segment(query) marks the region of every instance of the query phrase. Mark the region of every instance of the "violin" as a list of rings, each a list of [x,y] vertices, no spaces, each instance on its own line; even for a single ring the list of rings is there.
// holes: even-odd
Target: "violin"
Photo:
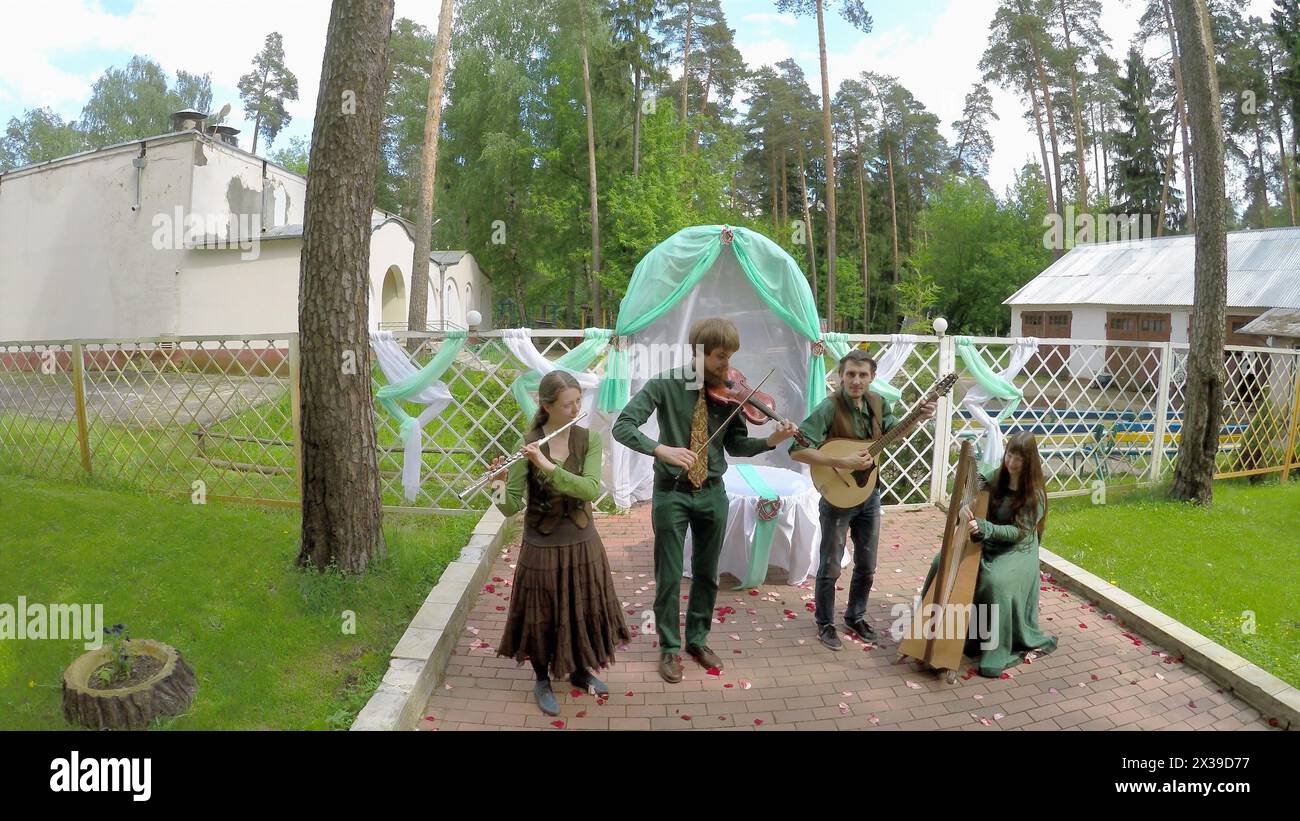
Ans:
[[[772,396],[757,390],[746,400],[751,390],[743,373],[734,368],[729,368],[723,380],[719,385],[707,387],[707,395],[713,400],[723,404],[741,405],[740,412],[751,424],[762,424],[769,420],[782,423],[786,421],[776,413],[774,400]],[[805,434],[797,429],[793,437],[804,447],[813,447],[812,443]]]

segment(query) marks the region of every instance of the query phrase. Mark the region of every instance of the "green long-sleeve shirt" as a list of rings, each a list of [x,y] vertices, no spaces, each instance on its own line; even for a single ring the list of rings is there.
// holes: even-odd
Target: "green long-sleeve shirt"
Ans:
[[[802,433],[812,441],[814,447],[820,447],[828,437],[834,419],[836,396],[834,392],[819,403],[803,422],[799,426]],[[872,412],[864,396],[859,407],[855,407],[850,403],[852,421],[856,439],[869,440],[872,427]],[[882,433],[888,431],[898,423],[900,419],[892,412],[891,404],[882,399],[882,408],[884,412],[882,423]],[[794,440],[789,447],[791,452],[803,449],[805,446]]]
[[[603,447],[599,436],[593,434],[589,438],[587,451],[580,476],[558,464],[546,477],[559,491],[584,501],[593,502],[600,496],[600,479]],[[527,459],[519,459],[508,468],[504,500],[497,505],[504,516],[511,516],[523,509],[526,504],[527,475],[530,463]],[[542,446],[543,453],[549,457],[549,443]]]
[[[1022,550],[1034,550],[1040,546],[1036,528],[1045,511],[1046,499],[1040,497],[1037,504],[1021,511],[1019,525],[1011,518],[1011,499],[1009,495],[1002,499],[995,509],[988,510],[988,519],[976,519],[986,554],[996,554],[1015,549]],[[995,483],[1000,466],[980,471],[991,486]]]
[[[652,377],[626,405],[612,427],[613,437],[628,448],[650,456],[658,445],[686,448],[690,447],[691,422],[700,391],[689,386],[696,380],[686,378],[679,368]],[[740,457],[754,456],[772,449],[764,438],[748,437],[748,426],[742,414],[738,412],[732,418],[725,431],[712,438],[707,449],[709,462],[708,478],[713,479],[722,476],[727,466],[725,454]],[[710,435],[721,426],[735,407],[706,400]],[[656,459],[653,470],[657,480],[672,480],[682,473],[682,469]],[[659,442],[651,439],[639,430],[653,412],[658,414]]]

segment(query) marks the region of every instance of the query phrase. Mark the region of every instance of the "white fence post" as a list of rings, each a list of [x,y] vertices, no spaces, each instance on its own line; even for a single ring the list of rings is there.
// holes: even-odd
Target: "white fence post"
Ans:
[[[1160,347],[1159,386],[1153,430],[1153,447],[1149,477],[1149,482],[1154,484],[1160,482],[1165,449],[1164,440],[1166,435],[1169,400],[1173,378],[1173,366],[1172,343],[1166,341]]]
[[[937,401],[932,459],[932,468],[929,500],[931,504],[938,504],[943,500],[946,483],[949,441],[952,428],[952,418],[957,409],[955,384],[952,389]],[[955,356],[952,338],[946,335],[940,337],[938,343],[939,349],[937,374],[940,378],[945,374],[955,370]]]

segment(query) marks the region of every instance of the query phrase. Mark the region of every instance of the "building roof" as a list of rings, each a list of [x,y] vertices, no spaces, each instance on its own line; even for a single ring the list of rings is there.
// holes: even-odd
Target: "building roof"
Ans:
[[[1077,245],[1005,301],[1006,305],[1192,306],[1194,289],[1195,239],[1194,235]],[[1228,232],[1228,308],[1300,308],[1300,227]]]
[[[1300,309],[1292,308],[1274,308],[1265,312],[1248,323],[1240,329],[1239,333],[1261,336],[1271,336],[1293,338],[1300,338]]]

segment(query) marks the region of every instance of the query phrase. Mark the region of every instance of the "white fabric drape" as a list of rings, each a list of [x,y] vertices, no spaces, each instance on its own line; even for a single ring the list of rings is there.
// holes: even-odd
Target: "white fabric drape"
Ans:
[[[791,470],[759,465],[758,470],[767,484],[783,501],[773,535],[768,564],[787,570],[787,584],[798,585],[817,573],[821,535],[819,511],[820,495],[809,477]],[[728,499],[728,518],[718,565],[719,571],[744,580],[749,566],[752,536],[758,521],[756,501],[758,497],[734,465],[728,467],[723,479]],[[689,577],[692,543],[689,528],[684,543],[684,575]]]
[[[601,437],[603,446],[602,481],[605,489],[611,491],[616,507],[630,508],[632,500],[627,490],[629,461],[627,456],[633,452],[617,444],[612,438],[612,425],[618,414],[603,413],[595,408],[603,366],[603,361],[594,373],[569,371],[580,384],[583,393],[581,411],[587,414],[581,424]],[[531,338],[531,329],[527,328],[502,329],[502,339],[513,356],[523,364],[526,370],[536,370],[543,376],[556,369],[555,363],[544,356],[536,347]],[[524,420],[525,425],[532,420]]]
[[[695,288],[655,322],[628,338],[631,344],[628,360],[630,389],[633,396],[657,372],[683,363],[691,324],[704,317],[727,317],[737,326],[742,348],[731,358],[731,366],[743,372],[752,388],[772,369],[776,370],[759,390],[773,397],[777,414],[797,424],[803,421],[810,342],[780,320],[760,298],[728,248],[723,251]],[[614,494],[619,505],[652,498],[653,458],[614,444],[616,457],[627,461],[626,492]],[[807,475],[807,466],[789,459],[787,443],[753,458],[728,457],[728,462],[772,465]],[[672,362],[650,362],[651,345],[661,346],[672,354]],[[749,436],[764,437],[777,428],[771,421],[749,427]],[[658,440],[658,422],[655,414],[640,428],[649,438]]]
[[[903,366],[921,340],[920,336],[903,334],[891,334],[888,346],[878,359],[875,378],[887,383],[891,383],[894,377]]]
[[[977,383],[964,396],[962,404],[985,430],[984,444],[982,449],[981,460],[983,464],[999,464],[1003,454],[1003,436],[998,421],[990,416],[983,406],[992,398],[990,393]],[[1014,339],[1008,366],[997,374],[1006,381],[1012,381],[1038,349],[1039,338],[1023,337]]]
[[[404,442],[402,485],[405,498],[409,501],[415,501],[419,487],[422,461],[423,428],[430,421],[438,416],[450,403],[453,397],[445,382],[440,380],[432,383],[409,400],[427,406],[416,418],[417,422]],[[376,331],[370,333],[371,346],[388,383],[392,384],[407,378],[419,370],[389,331]]]

